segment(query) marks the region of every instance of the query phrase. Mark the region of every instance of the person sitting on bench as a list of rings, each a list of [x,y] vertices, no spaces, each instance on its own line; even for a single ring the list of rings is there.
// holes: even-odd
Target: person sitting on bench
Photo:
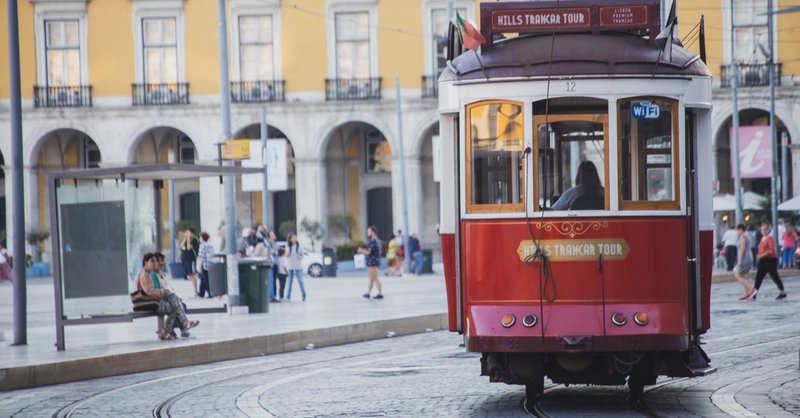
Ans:
[[[163,326],[159,331],[159,338],[162,340],[171,340],[175,338],[171,335],[171,331],[175,323],[181,324],[180,328],[182,332],[186,332],[190,329],[198,325],[199,321],[191,321],[187,318],[182,304],[180,298],[168,289],[162,287],[159,278],[157,271],[158,267],[158,258],[152,253],[146,253],[143,258],[143,269],[138,275],[136,281],[137,289],[141,290],[146,294],[150,296],[159,298],[159,306],[156,312],[161,315],[167,315]]]
[[[166,265],[166,258],[164,254],[160,252],[155,252],[154,255],[157,261],[157,268],[156,272],[158,275],[161,287],[168,290],[177,295],[175,288],[171,285],[167,279],[166,272],[167,272]],[[178,338],[174,329],[182,327],[182,324],[177,321],[174,322],[172,330],[170,328],[170,333],[174,338]],[[185,338],[189,338],[191,333],[187,330],[181,332],[181,337]],[[182,298],[178,297],[180,299],[185,313],[187,309],[186,305],[182,300]]]

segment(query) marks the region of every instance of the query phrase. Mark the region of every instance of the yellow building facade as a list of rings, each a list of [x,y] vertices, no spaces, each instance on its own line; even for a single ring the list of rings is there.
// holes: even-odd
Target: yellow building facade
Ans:
[[[446,0],[226,0],[232,137],[259,139],[261,112],[266,109],[267,137],[285,140],[287,158],[286,187],[268,192],[267,219],[262,219],[261,195],[237,185],[237,219],[242,227],[262,222],[277,230],[288,222],[319,221],[327,232],[322,241],[329,245],[345,241],[344,231],[328,223],[328,216],[349,214],[356,220],[350,239],[365,239],[366,225],[377,224],[383,239],[404,226],[403,207],[408,207],[408,232],[417,233],[424,247],[438,248],[437,224],[440,205],[432,161],[438,130],[436,78],[445,64]],[[225,139],[220,111],[219,20],[216,0],[17,0],[19,15],[26,215],[27,230],[49,230],[49,217],[44,179],[50,170],[160,162],[215,163],[218,143]],[[766,0],[700,1],[678,3],[679,37],[690,50],[699,53],[698,22],[704,17],[707,63],[715,78],[714,132],[716,145],[713,158],[719,193],[732,193],[728,134],[732,111],[730,62],[740,62],[739,108],[743,126],[764,124],[769,105],[766,62],[762,49],[766,46]],[[786,138],[789,197],[798,189],[791,180],[800,170],[791,143],[800,133],[800,102],[795,77],[800,71],[800,14],[775,14],[775,59],[780,69],[776,108],[781,138]],[[165,202],[171,194],[175,203],[160,214],[159,227],[163,248],[171,248],[171,235],[166,220],[185,221],[211,233],[213,244],[220,245],[219,229],[226,210],[224,191],[215,179],[175,182],[161,192]],[[8,65],[0,65],[0,152],[7,172],[10,157]],[[479,22],[477,1],[453,0],[453,8]],[[763,195],[767,179],[747,179],[744,187]],[[402,115],[402,137],[397,122],[395,80],[399,80]],[[800,0],[774,2],[774,11],[800,5]],[[6,7],[0,9],[0,33],[7,33]],[[8,57],[8,42],[1,42],[0,57]],[[9,175],[5,177],[2,196],[10,189]],[[401,146],[406,175],[400,173]],[[400,192],[405,181],[408,194]],[[7,210],[0,218],[11,219]]]

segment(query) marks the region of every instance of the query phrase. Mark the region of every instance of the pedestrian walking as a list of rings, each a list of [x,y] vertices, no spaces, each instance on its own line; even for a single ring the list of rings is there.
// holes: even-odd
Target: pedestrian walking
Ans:
[[[783,243],[781,247],[781,255],[780,268],[794,268],[794,255],[797,245],[797,239],[798,235],[794,228],[794,226],[790,224],[786,224],[786,228],[782,235],[783,237]]]
[[[400,267],[399,258],[398,260],[397,254],[399,246],[395,235],[392,235],[389,240],[387,244],[387,268],[385,272],[386,276],[398,275],[402,275],[402,272],[399,271]]]
[[[725,248],[726,261],[727,267],[727,271],[733,271],[733,268],[736,263],[737,255],[737,246],[739,237],[733,225],[731,224],[728,230],[724,233],[722,238],[722,242]]]
[[[771,229],[770,225],[765,223],[761,226],[762,237],[758,246],[757,263],[757,270],[754,289],[749,300],[756,300],[757,295],[764,277],[768,272],[778,288],[780,292],[776,299],[777,300],[786,298],[786,294],[777,270],[778,260],[777,246],[774,238],[769,234]]]
[[[197,269],[200,275],[200,285],[198,295],[201,298],[205,297],[206,292],[208,294],[208,298],[211,298],[209,282],[209,262],[214,250],[212,245],[208,242],[210,238],[209,234],[205,232],[200,233],[201,240],[200,247],[198,252]]]
[[[736,228],[739,238],[737,250],[737,262],[734,268],[734,275],[737,281],[741,283],[744,288],[744,293],[738,300],[745,300],[749,299],[755,289],[749,285],[746,275],[752,268],[753,261],[752,258],[750,239],[745,230],[745,226],[743,224],[739,224]]]
[[[296,278],[301,291],[303,301],[305,301],[307,296],[303,281],[303,268],[302,263],[303,255],[303,251],[299,244],[296,234],[290,234],[288,241],[288,249],[286,257],[287,258],[288,280],[288,290],[286,299],[291,300],[294,279]]]
[[[184,269],[184,275],[186,280],[191,280],[195,298],[198,294],[198,286],[197,277],[194,273],[195,269],[195,265],[199,243],[193,228],[187,228],[180,243],[181,257],[181,262]]]
[[[0,243],[0,283],[7,280],[11,281],[13,276],[6,249]]]
[[[368,276],[368,291],[362,296],[365,298],[370,299],[373,287],[376,287],[377,295],[373,299],[383,299],[381,281],[380,283],[378,268],[379,270],[381,255],[381,245],[378,236],[378,232],[375,226],[369,226],[367,230],[368,241],[368,248],[359,248],[357,252],[366,255],[366,261]]]
[[[415,234],[411,234],[409,238],[409,252],[412,258],[412,266],[414,273],[418,276],[420,276],[422,272],[423,257],[419,240]]]

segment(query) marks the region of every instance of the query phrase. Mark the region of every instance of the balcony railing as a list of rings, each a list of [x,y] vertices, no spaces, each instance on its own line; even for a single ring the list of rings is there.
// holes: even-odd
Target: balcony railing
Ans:
[[[285,81],[281,80],[272,80],[268,81],[246,81],[230,82],[230,88],[231,98],[232,102],[241,103],[279,102],[285,101],[284,89]]]
[[[92,86],[34,86],[34,107],[38,108],[55,107],[92,107]]]
[[[133,105],[164,105],[189,104],[189,87],[188,83],[160,83],[158,84],[132,84],[132,99]]]
[[[438,98],[438,82],[437,84],[438,76],[423,75],[422,78],[422,98]]]
[[[381,78],[369,78],[359,79],[353,78],[351,79],[326,79],[326,100],[356,100],[381,99]]]
[[[769,64],[764,63],[762,64],[738,64],[738,68],[737,87],[748,87],[769,86]],[[731,87],[733,72],[733,66],[730,64],[721,65],[721,87],[726,88]],[[782,63],[775,63],[775,85],[779,86],[782,72]]]

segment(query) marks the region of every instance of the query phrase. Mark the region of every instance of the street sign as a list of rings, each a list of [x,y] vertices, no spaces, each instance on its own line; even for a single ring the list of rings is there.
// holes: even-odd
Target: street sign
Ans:
[[[248,159],[250,156],[250,139],[239,139],[237,140],[233,140],[227,141],[222,144],[222,158],[226,160],[239,160]]]

